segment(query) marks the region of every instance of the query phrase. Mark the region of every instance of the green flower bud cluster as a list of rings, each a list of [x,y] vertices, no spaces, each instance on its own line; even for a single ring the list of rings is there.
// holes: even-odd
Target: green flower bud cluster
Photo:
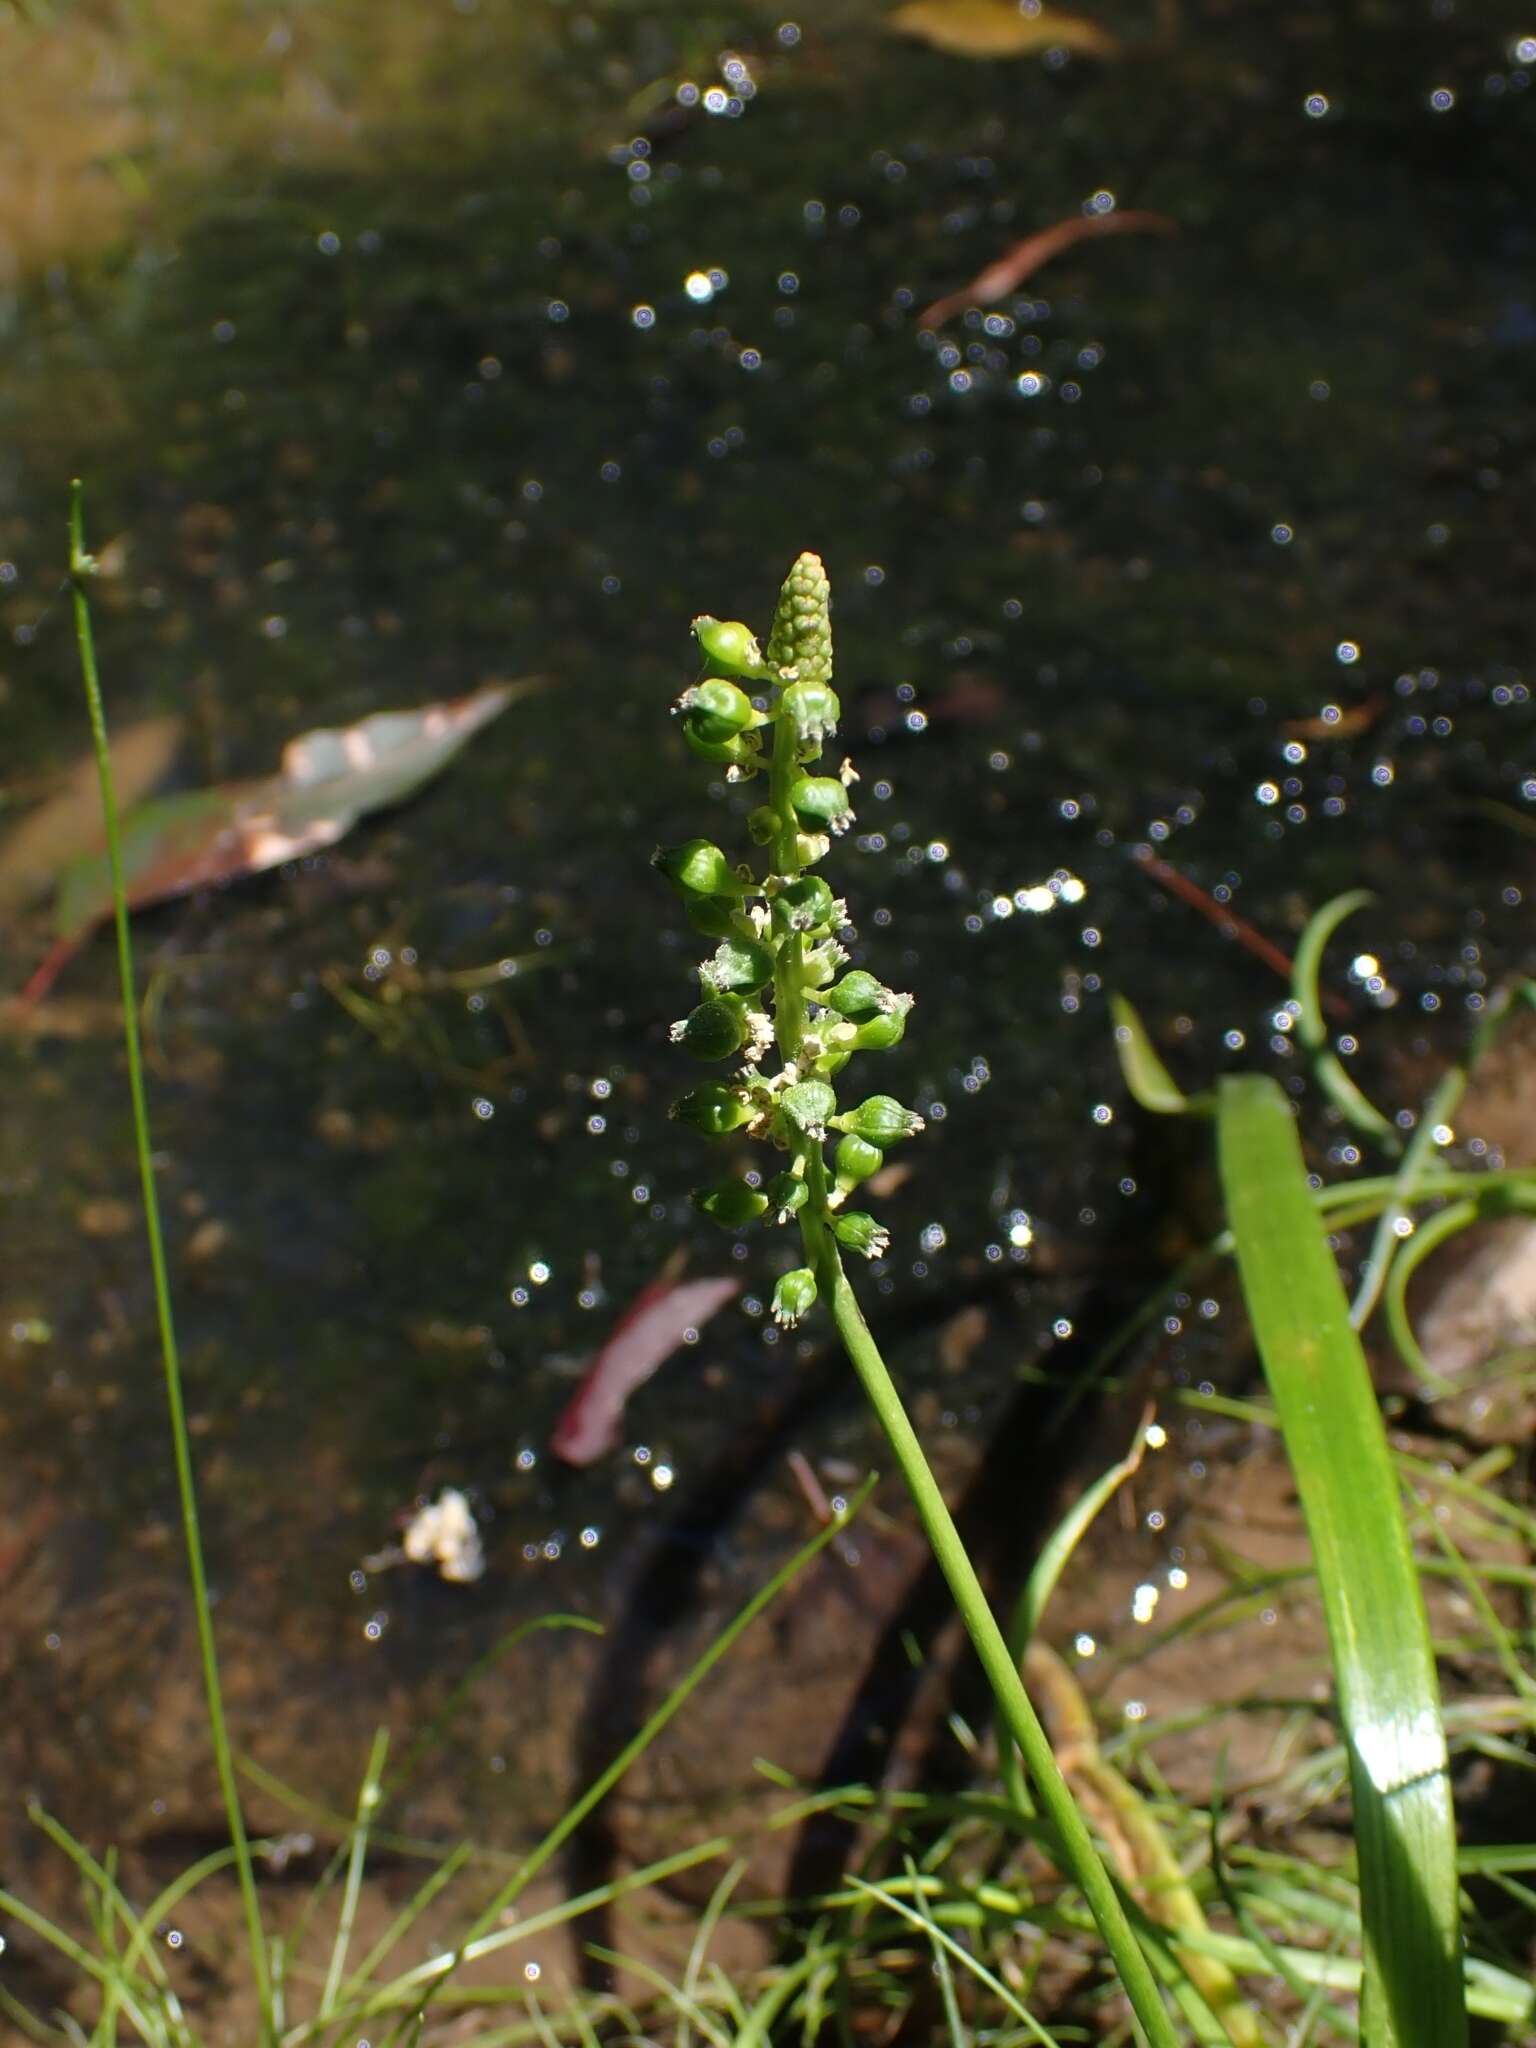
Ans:
[[[922,1129],[922,1118],[886,1094],[840,1108],[835,1079],[855,1053],[886,1050],[900,1042],[913,1001],[862,969],[849,970],[839,937],[847,909],[814,868],[854,819],[850,790],[859,778],[846,760],[832,773],[817,767],[836,732],[841,707],[833,687],[829,584],[819,558],[803,553],[784,582],[765,652],[747,625],[703,615],[692,623],[706,672],[680,695],[675,708],[689,749],[737,781],[765,773],[768,796],[747,817],[748,838],[768,855],[762,875],[702,838],[658,850],[653,862],[677,891],[692,925],[719,943],[699,967],[700,1001],[670,1030],[674,1042],[704,1061],[739,1060],[731,1078],[694,1087],[673,1106],[672,1116],[708,1139],[740,1135],[770,1143],[788,1162],[762,1180],[730,1177],[695,1192],[696,1207],[730,1231],[760,1219],[800,1226],[807,1262],[779,1279],[771,1307],[777,1322],[792,1328],[838,1280],[838,1246],[878,1259],[889,1249],[889,1234],[870,1214],[843,1208],[848,1195],[878,1174],[888,1148]],[[755,698],[742,684],[767,686]]]

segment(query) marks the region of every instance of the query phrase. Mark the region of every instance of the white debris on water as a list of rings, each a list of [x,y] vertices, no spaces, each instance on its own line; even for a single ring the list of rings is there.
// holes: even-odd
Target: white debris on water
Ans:
[[[436,1502],[420,1508],[406,1528],[402,1540],[403,1555],[411,1562],[435,1566],[442,1578],[453,1583],[471,1583],[483,1575],[485,1559],[479,1534],[467,1497],[456,1488],[445,1488]]]

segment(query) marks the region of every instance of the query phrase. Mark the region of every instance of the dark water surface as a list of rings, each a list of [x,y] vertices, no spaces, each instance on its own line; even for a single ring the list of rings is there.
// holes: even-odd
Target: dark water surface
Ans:
[[[123,573],[100,586],[99,646],[113,719],[181,712],[189,782],[266,772],[290,734],[533,672],[546,677],[426,792],[317,861],[138,919],[141,974],[154,985],[152,1103],[213,1561],[248,1745],[334,1794],[374,1717],[418,1704],[519,1618],[555,1606],[611,1613],[641,1542],[815,1371],[761,1312],[784,1241],[722,1239],[688,1210],[704,1155],[664,1114],[688,1075],[666,1039],[698,948],[645,864],[655,842],[705,831],[731,844],[745,806],[684,755],[666,707],[695,671],[686,621],[703,609],[765,625],[780,575],[802,546],[827,558],[861,831],[832,857],[871,967],[920,998],[905,1045],[869,1075],[930,1115],[871,1287],[935,1439],[978,1442],[1071,1303],[1149,1236],[1149,1181],[1113,1069],[1106,991],[1134,994],[1184,1080],[1257,1059],[1288,1069],[1280,980],[1148,883],[1128,855],[1148,843],[1284,945],[1329,893],[1363,883],[1382,901],[1347,929],[1335,975],[1378,1081],[1455,1044],[1488,983],[1529,954],[1536,749],[1527,683],[1536,556],[1535,44],[1515,7],[1192,8],[1167,45],[1128,15],[1121,61],[970,63],[883,34],[852,6],[780,35],[781,14],[748,4],[679,36],[665,7],[554,8],[537,73],[510,78],[502,127],[326,170],[268,163],[175,197],[122,259],[24,282],[0,379],[0,719],[8,784],[71,759],[85,737],[59,572],[64,478],[86,476],[95,539],[124,538]],[[140,1236],[117,1042],[31,1033],[2,1041],[6,1218],[0,1293],[4,1457],[21,1545],[13,1559],[13,1770],[77,1819],[142,1829],[180,1797],[163,1671],[185,1645],[151,1301]],[[553,1470],[542,1448],[583,1353],[681,1239],[703,1273],[741,1257],[747,1296],[635,1401],[626,1450],[583,1475]],[[995,307],[923,336],[915,316],[1032,230],[1109,203],[1169,215],[1180,232],[1080,243]],[[517,1666],[462,1764],[463,1803],[484,1799],[487,1770],[543,1810],[558,1661],[548,1637]],[[490,1569],[474,1589],[357,1571],[416,1495],[453,1483],[483,1511]],[[758,90],[738,113],[623,103],[650,76],[722,83],[699,49],[739,51]],[[982,1297],[1004,1334],[945,1377],[929,1325]],[[871,1436],[847,1399],[814,1405],[800,1442],[862,1465]],[[112,997],[115,966],[102,938],[65,975],[58,1011]],[[532,955],[534,967],[481,990],[418,987],[418,975]],[[47,946],[45,920],[6,932],[11,986]],[[1389,984],[1380,1016],[1345,973],[1352,938]],[[766,1560],[725,1551],[726,1579],[744,1591]],[[336,993],[381,1004],[371,1033]]]

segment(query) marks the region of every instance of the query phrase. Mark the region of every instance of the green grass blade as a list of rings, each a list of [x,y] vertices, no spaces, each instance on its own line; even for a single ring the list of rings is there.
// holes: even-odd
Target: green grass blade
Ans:
[[[1353,1794],[1364,1934],[1363,2039],[1374,2048],[1455,2048],[1466,2041],[1454,1827],[1443,1730],[1429,1632],[1380,1411],[1337,1269],[1317,1217],[1290,1108],[1278,1084],[1265,1076],[1224,1079],[1217,1103],[1221,1176],[1249,1315],[1283,1432],[1316,1557]]]
[[[351,1841],[343,1899],[318,2017],[325,2019],[333,2012],[344,1975],[365,1864],[370,1821],[380,1802],[380,1784],[388,1742],[388,1731],[382,1728],[375,1733],[358,1800],[356,1822]]]
[[[1400,1142],[1395,1126],[1370,1103],[1344,1069],[1338,1057],[1327,1045],[1327,1026],[1320,993],[1319,980],[1323,950],[1337,928],[1353,912],[1375,900],[1371,892],[1357,889],[1332,899],[1312,916],[1297,946],[1293,972],[1293,993],[1297,1039],[1311,1056],[1316,1079],[1348,1121],[1379,1142],[1387,1150],[1396,1152]]]
[[[1192,1106],[1158,1055],[1143,1020],[1128,999],[1114,992],[1110,997],[1116,1055],[1127,1090],[1141,1107],[1155,1114],[1185,1114]]]
[[[1323,951],[1336,930],[1351,914],[1376,900],[1371,890],[1355,889],[1337,896],[1319,908],[1309,920],[1295,950],[1292,983],[1297,1040],[1311,1053],[1326,1045],[1327,1025],[1319,988]]]
[[[875,1483],[872,1475],[839,1513],[788,1560],[738,1612],[627,1743],[524,1860],[477,1916],[453,1952],[426,1972],[426,1988],[421,1997],[422,2014],[464,1960],[495,1945],[496,1937],[485,1938],[511,1905],[653,1741],[745,1631],[807,1563],[848,1526],[862,1508]]]
[[[871,1884],[853,1875],[849,1880],[850,1887],[858,1894],[867,1896],[947,1950],[954,1961],[980,1983],[1018,2020],[1030,2039],[1044,2048],[1056,2048],[1055,2038],[1028,2010],[1000,1979],[943,1929],[932,1912],[914,1907],[898,1896],[894,1887]]]
[[[263,2043],[272,2042],[275,2032],[265,1939],[223,1705],[166,1260],[154,1172],[139,1034],[134,972],[122,854],[109,747],[86,585],[96,565],[84,548],[82,486],[77,479],[71,485],[69,532],[71,586],[79,655],[101,785],[120,972],[124,1036],[144,1216],[162,1352],[173,1451],[212,1747],[239,1878]]]

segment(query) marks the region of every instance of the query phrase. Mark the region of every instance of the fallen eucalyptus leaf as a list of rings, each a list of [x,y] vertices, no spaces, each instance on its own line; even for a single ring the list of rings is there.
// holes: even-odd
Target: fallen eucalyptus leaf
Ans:
[[[105,842],[97,764],[93,751],[72,766],[45,800],[37,805],[0,844],[0,908],[18,908],[44,896],[67,864],[78,857],[100,851]],[[169,768],[180,743],[183,728],[179,718],[164,715],[127,727],[112,740],[111,755],[114,782],[120,806],[126,811],[159,782]]]
[[[1061,47],[1083,55],[1105,58],[1118,54],[1119,42],[1108,30],[1083,17],[1057,13],[1044,5],[1032,13],[1021,10],[1012,0],[908,0],[887,18],[895,31],[921,40],[944,53],[978,59],[1022,57]]]
[[[130,909],[262,871],[336,843],[368,812],[399,802],[440,771],[466,741],[539,679],[496,683],[462,697],[407,711],[376,714],[351,727],[319,729],[290,741],[275,776],[159,798],[126,811],[120,820],[125,886]],[[60,873],[55,916],[57,941],[17,999],[23,1006],[41,999],[88,933],[112,911],[111,869],[103,852],[71,860]]]
[[[136,908],[203,886],[263,871],[338,842],[364,814],[400,801],[440,771],[471,735],[507,707],[515,687],[498,683],[458,699],[403,712],[379,713],[349,728],[315,730],[287,744],[277,776],[167,797],[128,811],[120,821],[129,907]],[[61,878],[55,922],[61,939],[78,939],[111,912],[111,874],[104,854],[72,862]]]

